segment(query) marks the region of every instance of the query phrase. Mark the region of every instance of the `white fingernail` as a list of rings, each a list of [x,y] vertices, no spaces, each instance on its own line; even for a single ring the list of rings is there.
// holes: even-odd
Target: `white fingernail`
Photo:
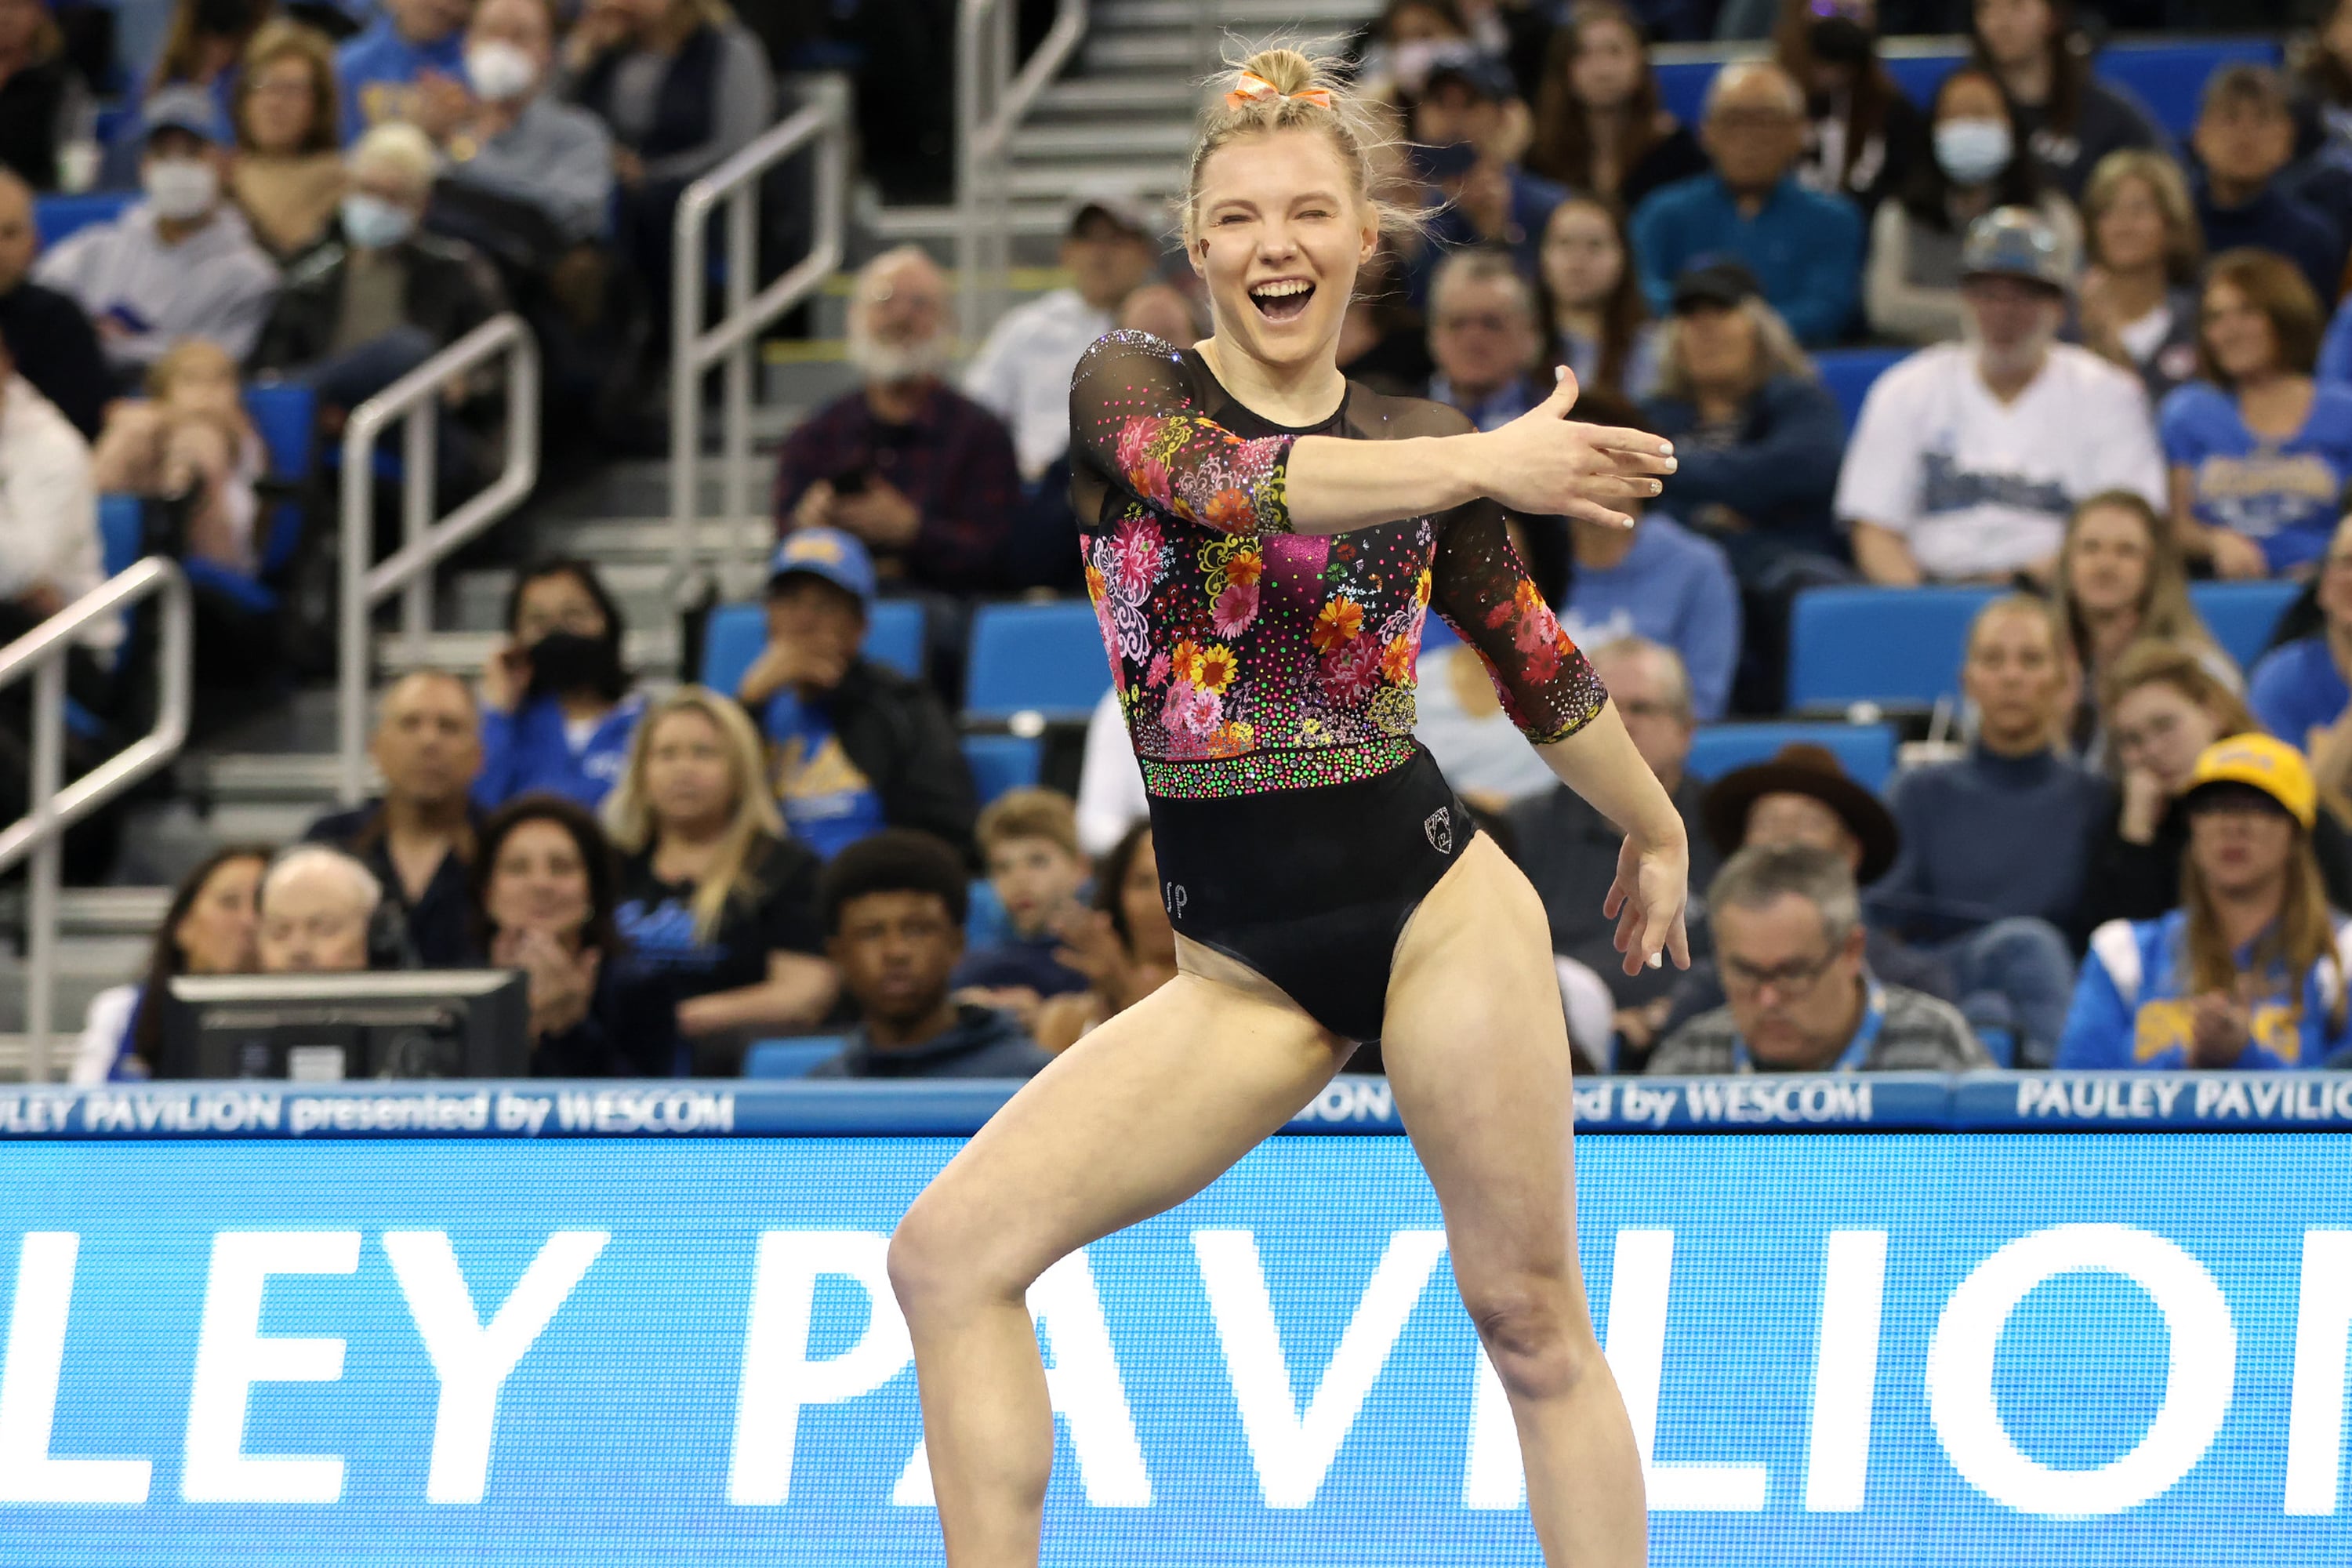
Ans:
[[[1674,448],[1671,443],[1662,443],[1660,449],[1660,455],[1669,458],[1674,457]]]
[[[1653,969],[1662,968],[1663,963],[1663,953],[1653,953],[1646,959],[1646,967]]]

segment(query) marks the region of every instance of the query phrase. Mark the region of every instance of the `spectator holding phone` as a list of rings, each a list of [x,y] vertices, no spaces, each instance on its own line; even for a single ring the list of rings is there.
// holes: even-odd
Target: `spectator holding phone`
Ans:
[[[952,336],[946,279],[934,261],[916,247],[902,247],[877,257],[857,273],[850,306],[847,351],[864,383],[858,390],[813,413],[784,442],[779,459],[773,502],[779,533],[831,527],[855,536],[871,556],[878,578],[958,598],[989,587],[1021,496],[1013,440],[1001,420],[943,381]]]
[[[144,107],[146,138],[140,173],[144,197],[112,222],[85,227],[40,258],[34,279],[71,296],[92,319],[117,378],[130,382],[183,337],[205,337],[241,361],[252,350],[278,286],[278,268],[258,247],[242,213],[225,199],[222,178],[226,157],[212,97],[199,89],[174,86],[154,95]]]

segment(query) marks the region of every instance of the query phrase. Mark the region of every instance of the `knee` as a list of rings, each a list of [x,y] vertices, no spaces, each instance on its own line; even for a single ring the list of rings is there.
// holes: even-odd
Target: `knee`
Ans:
[[[958,1313],[984,1301],[1023,1300],[1037,1271],[1018,1268],[1001,1249],[987,1246],[984,1229],[957,1215],[951,1202],[935,1201],[928,1193],[912,1205],[894,1231],[887,1254],[887,1275],[903,1316],[910,1322]]]
[[[2071,953],[2064,938],[2049,921],[2031,917],[2012,917],[1996,921],[1983,928],[1971,942],[1971,955],[1979,967],[1996,966],[2009,976],[2065,974],[2072,967]]]
[[[1553,1399],[1568,1394],[1601,1369],[1601,1355],[1588,1321],[1565,1279],[1528,1277],[1513,1281],[1463,1287],[1464,1302],[1505,1391],[1514,1399]]]

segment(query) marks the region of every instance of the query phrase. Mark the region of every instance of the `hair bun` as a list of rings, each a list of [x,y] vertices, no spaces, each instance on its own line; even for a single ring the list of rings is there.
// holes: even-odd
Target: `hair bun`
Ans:
[[[1316,62],[1299,50],[1287,47],[1276,47],[1257,51],[1243,62],[1240,71],[1259,78],[1283,95],[1291,96],[1313,88],[1331,88],[1335,83],[1319,80]]]

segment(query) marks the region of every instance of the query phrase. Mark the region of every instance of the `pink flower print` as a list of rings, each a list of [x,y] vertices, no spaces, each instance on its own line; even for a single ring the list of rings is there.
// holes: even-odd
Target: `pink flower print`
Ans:
[[[1321,681],[1328,694],[1341,700],[1354,700],[1379,681],[1383,650],[1374,639],[1359,637],[1349,641],[1326,654],[1321,662]]]
[[[1559,639],[1559,630],[1555,617],[1549,608],[1539,604],[1531,611],[1521,616],[1514,630],[1514,644],[1519,652],[1529,654],[1552,647]]]
[[[1148,462],[1150,446],[1158,428],[1158,421],[1143,416],[1133,416],[1122,422],[1115,444],[1116,460],[1122,470],[1133,471],[1144,468]]]
[[[1236,637],[1252,624],[1259,607],[1259,587],[1255,582],[1234,582],[1216,595],[1212,606],[1213,627],[1220,637]]]
[[[1157,525],[1147,521],[1130,520],[1120,525],[1114,538],[1114,551],[1118,557],[1118,583],[1131,599],[1139,600],[1146,596],[1160,573],[1162,552],[1162,537]]]
[[[1215,730],[1220,721],[1220,705],[1214,694],[1185,681],[1178,681],[1171,687],[1162,710],[1162,722],[1169,731],[1204,738]]]
[[[1168,652],[1162,651],[1155,656],[1150,664],[1146,679],[1147,687],[1157,688],[1168,680],[1171,671],[1171,659]]]

